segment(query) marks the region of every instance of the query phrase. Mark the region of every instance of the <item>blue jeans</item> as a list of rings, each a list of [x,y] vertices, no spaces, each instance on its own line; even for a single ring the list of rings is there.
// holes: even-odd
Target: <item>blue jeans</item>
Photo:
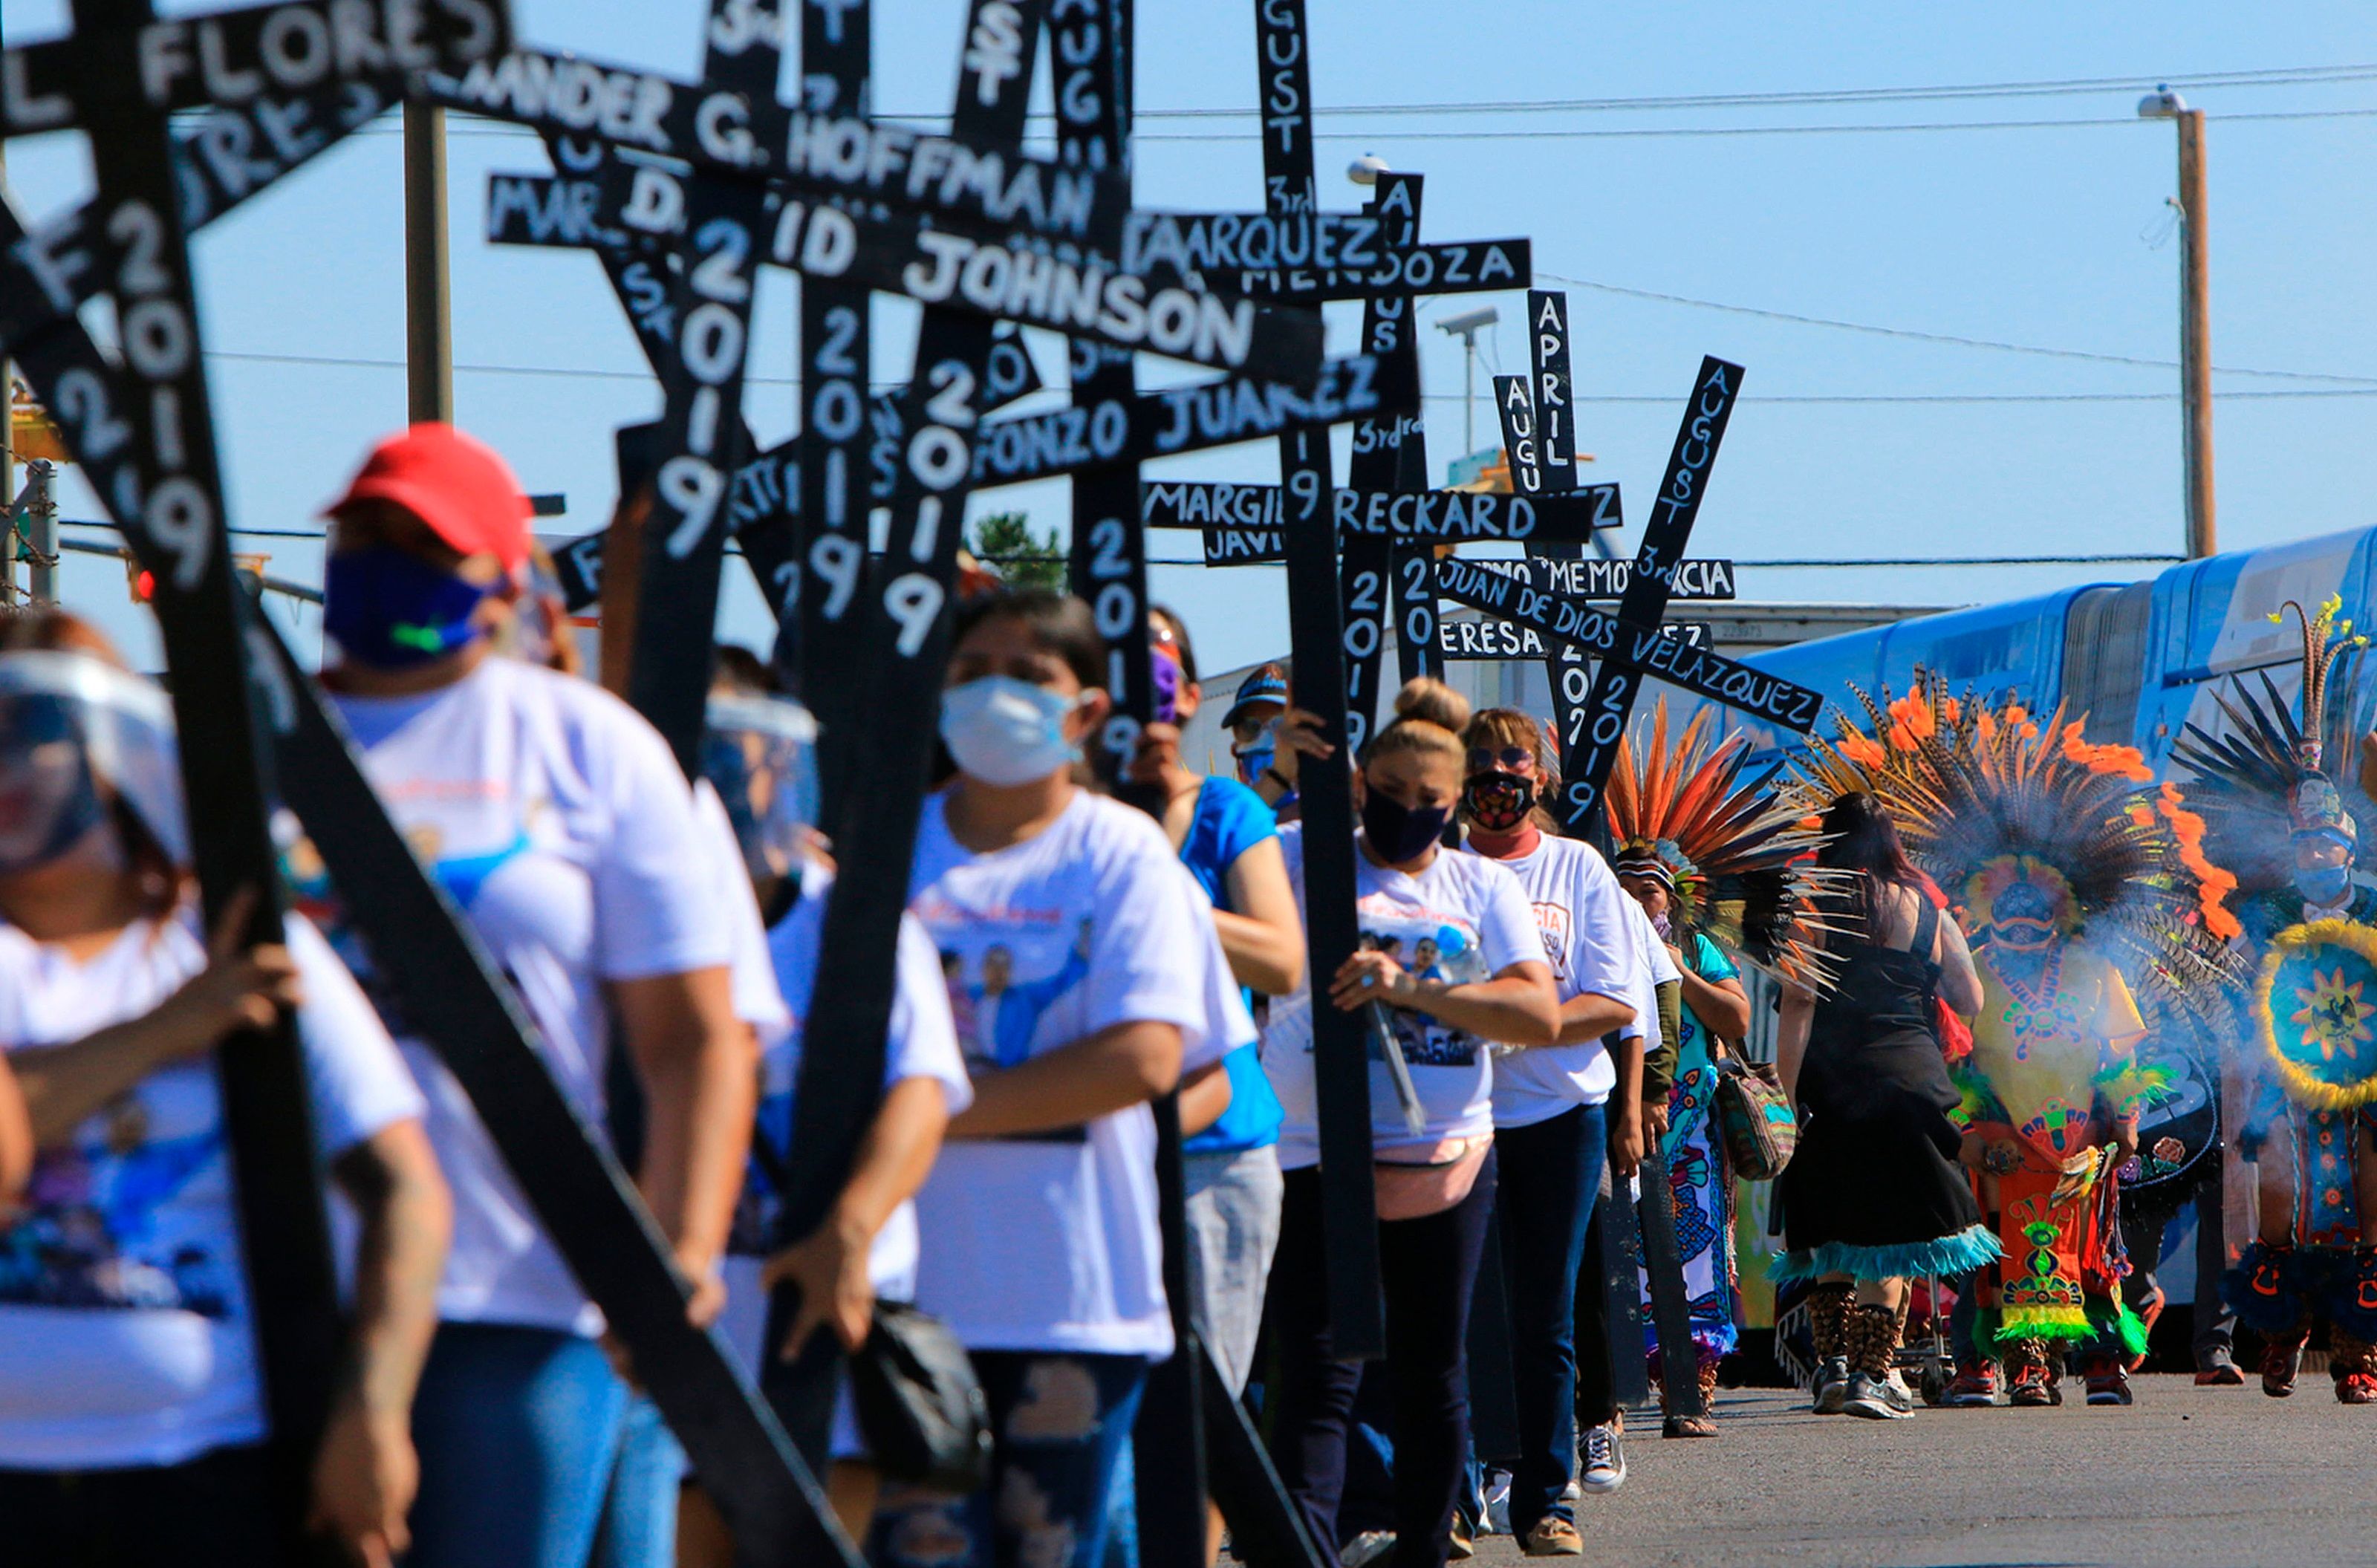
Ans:
[[[586,1568],[621,1439],[629,1394],[595,1342],[566,1332],[504,1324],[443,1323],[437,1329],[412,1410],[412,1431],[421,1466],[420,1490],[410,1518],[413,1542],[407,1568]]]
[[[675,1568],[678,1497],[687,1469],[686,1454],[649,1395],[632,1394],[622,1425],[622,1439],[607,1494],[591,1568]]]
[[[1500,1175],[1497,1199],[1508,1308],[1520,1454],[1509,1495],[1512,1534],[1522,1539],[1547,1514],[1573,1521],[1573,1506],[1561,1498],[1575,1471],[1577,1353],[1574,1326],[1577,1283],[1608,1147],[1603,1106],[1581,1106],[1543,1121],[1495,1132]]]
[[[995,1442],[990,1481],[981,1491],[956,1498],[887,1484],[878,1512],[869,1560],[889,1568],[1100,1568],[1117,1466],[1136,1418],[1149,1364],[1140,1357],[1021,1351],[973,1351],[971,1356],[988,1403]]]

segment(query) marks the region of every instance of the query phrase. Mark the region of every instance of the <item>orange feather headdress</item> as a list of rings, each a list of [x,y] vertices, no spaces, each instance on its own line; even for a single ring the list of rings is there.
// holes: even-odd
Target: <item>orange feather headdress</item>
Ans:
[[[1671,902],[1678,928],[1702,932],[1738,955],[1783,979],[1819,989],[1829,988],[1832,969],[1819,940],[1825,928],[1818,897],[1846,875],[1817,867],[1814,855],[1822,841],[1773,786],[1783,764],[1750,765],[1748,737],[1738,731],[1719,739],[1704,709],[1672,736],[1664,697],[1648,723],[1620,739],[1607,793],[1607,814],[1619,861],[1657,867],[1673,888]]]
[[[2086,740],[2084,718],[2069,718],[2060,707],[2043,719],[2021,701],[1952,697],[1944,679],[1919,669],[1905,696],[1857,694],[1870,728],[1842,715],[1836,738],[1812,738],[1795,796],[1800,809],[1820,813],[1845,793],[1861,790],[1877,797],[1895,822],[1909,856],[1953,899],[1964,900],[1989,868],[2025,856],[2053,870],[2069,890],[2071,931],[2120,968],[2135,990],[2209,1017],[2226,1014],[2225,992],[2243,980],[2242,965],[2227,945],[2241,928],[2225,901],[2238,881],[2204,854],[2205,823],[2173,784],[2159,784],[2136,748]]]

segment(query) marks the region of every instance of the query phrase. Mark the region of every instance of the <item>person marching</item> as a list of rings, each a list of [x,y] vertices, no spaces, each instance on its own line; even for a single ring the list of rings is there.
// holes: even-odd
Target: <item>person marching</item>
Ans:
[[[1498,1196],[1520,1451],[1509,1494],[1511,1529],[1529,1556],[1580,1555],[1584,1549],[1567,1491],[1577,1466],[1576,1388],[1580,1356],[1607,1357],[1606,1339],[1580,1346],[1575,1331],[1579,1275],[1606,1161],[1623,1179],[1640,1160],[1641,1024],[1630,989],[1637,956],[1622,893],[1600,855],[1583,842],[1552,835],[1539,802],[1558,788],[1548,736],[1537,722],[1518,709],[1496,708],[1476,712],[1461,734],[1467,760],[1460,803],[1467,850],[1510,868],[1523,887],[1544,940],[1559,1003],[1559,1033],[1551,1045],[1498,1053],[1493,1069],[1492,1100]],[[1615,1053],[1604,1043],[1630,1032]]]
[[[1960,1151],[1984,1210],[1996,1219],[2001,1256],[1977,1278],[1977,1344],[2004,1350],[2013,1404],[2060,1403],[2061,1346],[2079,1348],[2091,1404],[2129,1404],[2125,1360],[2144,1351],[2144,1331],[2119,1288],[2128,1268],[2118,1225],[2119,1169],[2136,1154],[2137,1117],[2168,1074],[2139,1067],[2134,1048],[2145,1031],[2121,964],[2139,974],[2159,1003],[2206,1015],[2223,1009],[2234,971],[2221,940],[2237,923],[2221,901],[2235,882],[2203,856],[2204,824],[2171,784],[2151,791],[2152,775],[2134,748],[2086,742],[2084,719],[2036,718],[2022,702],[1953,699],[1941,680],[1918,675],[1916,689],[1886,705],[1882,740],[1850,732],[1822,752],[1874,789],[1901,825],[1911,855],[1973,930],[1982,989],[1971,1055],[1955,1071],[1963,1090]],[[1987,1403],[1987,1377],[1970,1360],[1958,1370],[1957,1404]]]
[[[2255,1165],[2259,1233],[2221,1286],[2224,1303],[2263,1337],[2262,1388],[2274,1398],[2289,1395],[2315,1319],[2328,1322],[2330,1376],[2339,1403],[2377,1404],[2377,1007],[2363,999],[2377,974],[2377,892],[2355,877],[2359,814],[2368,814],[2377,737],[2361,738],[2359,784],[2350,801],[2322,768],[2326,756],[2347,752],[2369,705],[2358,658],[2368,639],[2353,636],[2335,596],[2309,615],[2290,601],[2303,630],[2301,714],[2299,723],[2267,685],[2262,697],[2240,688],[2219,700],[2232,731],[2217,740],[2192,724],[2172,754],[2197,775],[2190,789],[2209,826],[2210,851],[2236,868],[2244,889],[2243,938],[2260,971],[2246,993],[2240,1050],[2252,1082],[2239,1148]],[[2347,666],[2343,692],[2330,691],[2336,664]]]
[[[1395,719],[1368,743],[1356,772],[1357,913],[1364,940],[1328,980],[1327,1004],[1353,1012],[1384,1003],[1380,1019],[1406,1060],[1419,1126],[1413,1128],[1388,1062],[1372,1062],[1371,1107],[1389,1376],[1393,1398],[1395,1563],[1400,1568],[1442,1568],[1451,1546],[1452,1517],[1470,1443],[1465,1341],[1468,1311],[1496,1187],[1489,1043],[1542,1047],[1558,1039],[1559,1008],[1540,932],[1519,879],[1490,858],[1444,850],[1439,841],[1463,790],[1465,704],[1439,683],[1420,679],[1398,694]],[[1347,1428],[1364,1365],[1335,1357],[1330,1345],[1311,1020],[1317,982],[1274,1001],[1262,1037],[1262,1060],[1286,1111],[1279,1155],[1287,1174],[1281,1241],[1271,1284],[1271,1323],[1280,1358],[1272,1454],[1315,1540],[1333,1544],[1345,1469]],[[1415,953],[1422,938],[1434,942],[1446,979],[1424,979],[1392,954]],[[1281,837],[1301,900],[1304,832],[1297,823]]]
[[[1666,1162],[1703,1406],[1713,1408],[1719,1361],[1737,1347],[1738,1301],[1733,1240],[1733,1175],[1713,1110],[1721,1059],[1740,1047],[1750,1024],[1750,1004],[1727,947],[1786,980],[1822,986],[1822,968],[1809,946],[1815,937],[1815,904],[1822,880],[1810,863],[1814,839],[1768,784],[1773,772],[1750,777],[1748,737],[1738,733],[1718,739],[1704,712],[1671,736],[1664,698],[1645,731],[1620,738],[1607,804],[1619,883],[1641,906],[1680,976],[1678,1043],[1660,1147]],[[1654,1366],[1659,1353],[1652,1314],[1644,1312]],[[1687,1435],[1715,1435],[1704,1421]]]
[[[531,546],[528,500],[499,455],[449,426],[424,423],[379,445],[333,507],[323,613],[336,652],[323,676],[380,798],[520,993],[548,1067],[591,1122],[601,1124],[610,1050],[624,1047],[641,1082],[646,1130],[637,1182],[689,1285],[688,1319],[706,1325],[723,1304],[722,1262],[741,1179],[756,1083],[751,1027],[738,1019],[730,974],[741,884],[723,880],[687,782],[657,731],[601,688],[493,651],[520,590]],[[428,1130],[456,1196],[455,1241],[438,1293],[439,1325],[413,1415],[423,1478],[412,1523],[415,1567],[583,1568],[629,1418],[632,1394],[598,1343],[604,1326],[528,1205],[467,1097],[431,1049],[407,1034],[394,998],[376,996],[430,1101]],[[350,935],[340,948],[370,990],[369,957]],[[335,921],[337,894],[300,882]]]
[[[1252,1034],[1213,1027],[1225,965],[1199,892],[1147,815],[1081,786],[1076,778],[1083,744],[1107,719],[1106,647],[1086,604],[1042,589],[981,598],[960,607],[938,725],[956,773],[925,806],[911,878],[912,912],[935,946],[975,1099],[950,1121],[942,1154],[915,1200],[920,1229],[917,1305],[944,1320],[972,1356],[986,1396],[995,1447],[989,1486],[964,1498],[890,1487],[878,1517],[876,1561],[896,1565],[1024,1561],[1085,1568],[1101,1561],[1117,1470],[1153,1363],[1172,1354],[1172,1325],[1162,1278],[1151,1102]]]
[[[293,1009],[321,1154],[354,1215],[346,1359],[313,1474],[313,1523],[361,1562],[385,1567],[406,1550],[415,1466],[409,1413],[435,1322],[434,1293],[450,1225],[448,1198],[422,1125],[424,1102],[370,1005],[310,923],[290,915],[286,943],[240,949],[250,893],[202,929],[185,865],[187,844],[166,696],[125,669],[99,632],[55,609],[0,619],[0,1045],[22,1086],[39,1154],[23,1206],[0,1215],[0,1519],[10,1560],[42,1563],[247,1565],[282,1562],[279,1507],[263,1447],[267,1423],[212,1051],[228,1036]]]
[[[788,1280],[800,1289],[797,1313],[773,1355],[795,1359],[820,1330],[854,1352],[869,1334],[876,1301],[912,1302],[915,1294],[919,1248],[914,1197],[935,1162],[948,1120],[972,1102],[938,955],[920,923],[902,917],[881,1102],[831,1211],[809,1235],[779,1248],[778,1211],[792,1166],[804,1024],[815,989],[825,910],[835,875],[811,844],[810,825],[816,818],[815,721],[799,702],[773,694],[757,660],[737,661],[733,676],[723,659],[708,707],[703,774],[734,827],[745,871],[766,904],[784,910],[767,936],[767,949],[789,1018],[762,1039],[759,1095],[749,1164],[724,1266],[728,1295],[720,1325],[755,1382],[762,1376],[771,1288]],[[832,1416],[828,1491],[845,1531],[863,1541],[878,1488],[845,1385]],[[689,1568],[723,1567],[734,1558],[732,1539],[705,1502],[687,1509],[677,1558]]]
[[[1801,1120],[1798,1145],[1775,1185],[1784,1215],[1786,1250],[1770,1271],[1774,1281],[1814,1280],[1809,1301],[1816,1354],[1814,1409],[1889,1420],[1911,1416],[1911,1399],[1892,1375],[1911,1274],[1965,1274],[1999,1254],[1957,1159],[1962,1135],[1950,1115],[1961,1100],[1949,1081],[1935,1029],[1938,1000],[1965,1014],[1979,1007],[1982,992],[1961,931],[1934,908],[1885,808],[1864,791],[1837,792],[1820,777],[1793,793],[1821,813],[1820,868],[1855,876],[1850,892],[1826,895],[1823,951],[1836,980],[1821,999],[1810,984],[1786,986],[1781,1001],[1776,1069]]]
[[[1270,803],[1238,780],[1197,774],[1181,763],[1180,726],[1195,716],[1202,700],[1192,643],[1177,615],[1158,604],[1148,615],[1157,711],[1143,731],[1130,776],[1159,802],[1158,818],[1183,864],[1213,905],[1212,921],[1235,981],[1251,994],[1283,996],[1296,987],[1305,962],[1305,940]],[[1207,1355],[1234,1394],[1243,1394],[1253,1369],[1265,1288],[1278,1239],[1282,1182],[1276,1148],[1283,1112],[1252,1043],[1226,1055],[1220,1082],[1184,1083],[1181,1101],[1184,1187],[1193,1317]],[[1222,1520],[1215,1508],[1209,1511],[1209,1561],[1218,1549]]]

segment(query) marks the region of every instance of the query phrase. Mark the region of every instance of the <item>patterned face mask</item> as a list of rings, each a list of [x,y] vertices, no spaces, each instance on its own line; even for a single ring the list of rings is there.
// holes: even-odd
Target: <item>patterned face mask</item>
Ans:
[[[1474,826],[1492,833],[1511,832],[1523,825],[1537,801],[1535,781],[1525,776],[1499,771],[1486,771],[1471,774],[1463,784],[1463,813]]]

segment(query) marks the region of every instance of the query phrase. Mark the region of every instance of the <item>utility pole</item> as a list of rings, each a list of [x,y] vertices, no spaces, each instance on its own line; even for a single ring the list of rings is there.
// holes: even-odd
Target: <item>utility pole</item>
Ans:
[[[405,225],[408,421],[452,423],[453,404],[445,123],[443,107],[410,100],[403,106],[403,173]]]
[[[2192,558],[2209,557],[2217,551],[2214,487],[2211,362],[2209,345],[2208,258],[2204,112],[2186,110],[2179,115],[2180,182],[2184,242],[2182,298],[2183,318],[2182,377],[2187,435],[2187,555]]]
[[[2141,118],[2174,120],[2178,129],[2180,214],[2183,244],[2181,261],[2181,367],[2186,517],[2186,554],[2190,559],[2209,557],[2217,549],[2214,479],[2211,365],[2209,340],[2207,192],[2203,111],[2189,108],[2181,97],[2165,85],[2142,99],[2137,108]]]
[[[57,572],[59,553],[57,510],[54,490],[54,464],[46,461],[36,461],[28,464],[26,533],[30,559],[30,597],[37,604],[57,603]]]

